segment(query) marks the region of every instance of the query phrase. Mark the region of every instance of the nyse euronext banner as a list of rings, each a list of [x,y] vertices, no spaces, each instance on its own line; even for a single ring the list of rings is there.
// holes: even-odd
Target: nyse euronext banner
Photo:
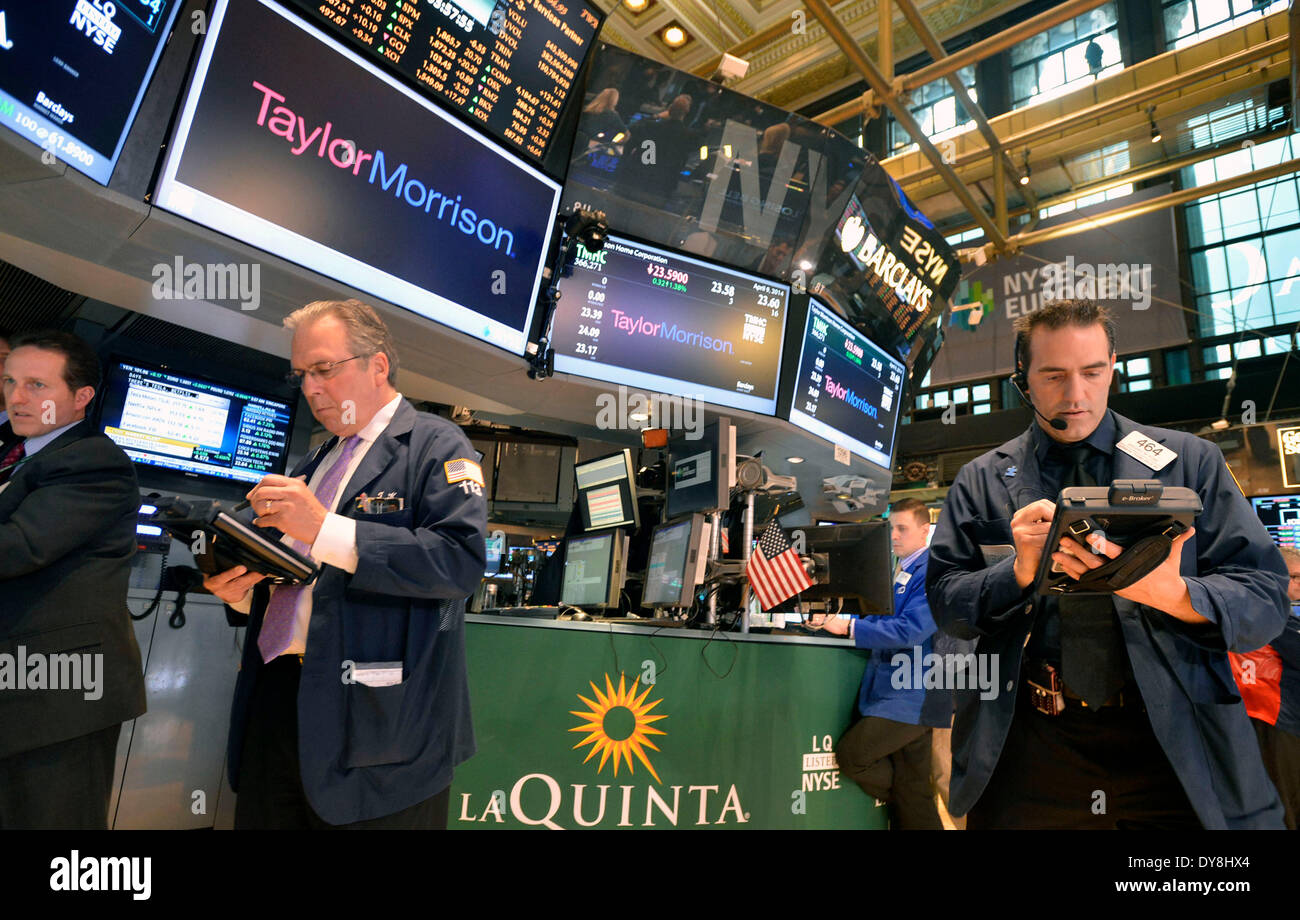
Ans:
[[[559,191],[558,185],[512,154],[503,151],[311,25],[264,0],[224,0],[216,5],[159,189],[158,204],[245,242],[509,350],[522,353]]]
[[[1014,320],[1037,310],[1052,299],[1089,299],[1101,302],[1113,311],[1118,327],[1117,348],[1121,355],[1185,343],[1188,339],[1178,267],[1172,211],[1163,210],[1026,248],[1017,256],[966,269],[952,299],[953,307],[944,320],[944,343],[930,369],[931,385],[1006,374],[1014,369]],[[1169,184],[1142,190],[1125,198],[1042,221],[1043,228],[1168,193]]]

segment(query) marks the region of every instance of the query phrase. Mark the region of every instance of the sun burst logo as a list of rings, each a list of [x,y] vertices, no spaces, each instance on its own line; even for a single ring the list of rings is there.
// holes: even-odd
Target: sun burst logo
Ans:
[[[620,762],[626,762],[628,773],[634,772],[633,758],[640,761],[654,778],[656,783],[662,783],[643,749],[660,750],[648,736],[666,734],[651,724],[668,716],[649,713],[661,700],[646,702],[650,685],[637,697],[635,680],[629,685],[621,672],[619,684],[615,691],[609,675],[605,674],[606,689],[603,693],[594,682],[590,682],[595,702],[577,693],[578,698],[588,707],[588,711],[570,711],[585,722],[568,730],[572,732],[586,732],[587,736],[573,746],[575,750],[585,745],[593,745],[583,762],[588,762],[600,752],[598,774],[613,755],[613,775],[617,778]]]

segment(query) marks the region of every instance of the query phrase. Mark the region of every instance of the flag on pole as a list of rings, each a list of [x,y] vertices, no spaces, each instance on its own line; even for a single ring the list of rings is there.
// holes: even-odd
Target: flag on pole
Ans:
[[[761,534],[758,544],[748,562],[747,575],[763,610],[769,610],[796,594],[813,585],[790,541],[774,517]]]

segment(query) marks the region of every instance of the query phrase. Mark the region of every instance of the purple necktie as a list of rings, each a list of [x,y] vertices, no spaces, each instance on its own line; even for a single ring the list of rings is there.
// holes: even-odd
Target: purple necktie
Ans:
[[[272,591],[258,638],[258,648],[267,663],[284,653],[290,645],[298,600],[303,591],[311,589],[307,586],[281,586]],[[333,510],[336,496],[345,472],[360,440],[360,436],[354,435],[344,440],[342,453],[315,488],[314,494],[328,512]],[[309,553],[310,547],[294,538],[289,545],[304,556]]]

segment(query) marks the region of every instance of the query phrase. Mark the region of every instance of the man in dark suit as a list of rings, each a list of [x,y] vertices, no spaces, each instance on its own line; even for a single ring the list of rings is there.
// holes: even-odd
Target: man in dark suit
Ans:
[[[237,791],[236,828],[446,827],[452,769],[474,753],[464,649],[464,606],[486,567],[486,510],[482,474],[468,441],[456,425],[415,410],[395,389],[397,359],[387,328],[372,308],[357,301],[311,303],[285,320],[294,333],[291,365],[317,420],[333,435],[288,477],[266,476],[248,495],[260,525],[278,529],[290,543],[323,566],[311,588],[268,588],[240,566],[206,579],[204,584],[236,611],[250,615],[232,712],[228,757],[231,786]]]
[[[106,828],[120,724],[145,712],[146,704],[141,658],[127,609],[129,562],[136,548],[135,525],[140,501],[132,463],[110,439],[93,432],[85,416],[99,381],[99,363],[90,346],[68,333],[48,332],[16,336],[4,370],[4,391],[15,441],[0,457],[0,827]]]

